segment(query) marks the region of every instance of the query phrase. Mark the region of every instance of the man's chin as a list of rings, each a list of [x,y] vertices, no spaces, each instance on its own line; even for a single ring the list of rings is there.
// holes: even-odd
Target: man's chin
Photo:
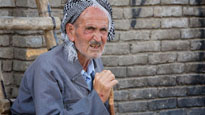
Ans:
[[[98,53],[96,54],[92,54],[90,57],[93,59],[100,58],[102,54],[103,53]]]

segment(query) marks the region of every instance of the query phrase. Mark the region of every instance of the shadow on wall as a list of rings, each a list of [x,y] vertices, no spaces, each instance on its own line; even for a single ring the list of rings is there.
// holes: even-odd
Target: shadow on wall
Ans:
[[[131,27],[134,28],[137,22],[136,23],[136,18],[140,16],[141,10],[141,8],[137,9],[133,8],[132,11],[132,16]],[[136,0],[131,0],[131,4],[130,2],[131,6],[135,6],[136,4]],[[146,1],[147,0],[141,0],[141,1],[140,5],[144,5]]]
[[[200,40],[201,38],[200,45],[201,43],[199,50],[205,50],[205,29],[200,29]],[[205,73],[205,64],[199,64],[197,68],[197,73]],[[205,52],[200,52],[199,57],[199,61],[201,62],[205,61],[204,58],[205,60]],[[205,17],[205,10],[204,10],[201,8],[197,9],[199,10],[199,16],[204,17]],[[199,19],[199,20],[201,27],[205,27],[205,19],[203,18],[204,19]],[[203,0],[196,0],[197,5],[201,6],[199,5],[201,5]]]

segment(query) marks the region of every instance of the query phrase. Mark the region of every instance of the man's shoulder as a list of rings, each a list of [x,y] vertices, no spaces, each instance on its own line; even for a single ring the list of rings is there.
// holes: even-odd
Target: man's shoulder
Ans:
[[[60,55],[63,55],[62,51],[63,52],[62,50],[61,52],[62,48],[61,46],[58,46],[53,49],[38,56],[29,67],[27,70],[33,69],[32,70],[35,68],[43,68],[41,69],[46,68],[48,69],[52,66],[50,65],[54,65],[58,62],[55,60],[63,60],[61,59],[56,59],[59,58],[64,58],[64,57]]]
[[[51,50],[40,55],[36,58],[36,60],[41,61],[47,61],[45,62],[49,61],[51,61],[55,60],[55,58],[64,56],[63,55],[63,45],[58,45],[60,46],[57,46]]]

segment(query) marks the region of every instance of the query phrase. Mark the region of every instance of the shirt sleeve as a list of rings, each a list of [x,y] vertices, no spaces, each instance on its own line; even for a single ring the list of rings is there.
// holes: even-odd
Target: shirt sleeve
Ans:
[[[37,71],[32,74],[34,74],[33,81],[33,90],[32,92],[36,114],[37,115],[51,115],[55,114],[62,115],[109,115],[109,113],[106,108],[105,106],[100,99],[96,91],[94,90],[87,96],[81,99],[72,105],[67,109],[64,108],[63,99],[63,98],[58,81],[54,76],[55,73],[47,70],[50,67],[45,68],[46,65],[42,65],[41,67],[37,67],[36,70]]]

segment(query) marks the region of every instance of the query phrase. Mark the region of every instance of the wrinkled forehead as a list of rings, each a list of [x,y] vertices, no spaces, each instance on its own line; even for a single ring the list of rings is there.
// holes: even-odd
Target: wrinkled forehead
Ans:
[[[87,8],[81,13],[82,14],[78,17],[80,18],[81,17],[88,17],[92,16],[96,18],[102,18],[102,17],[108,20],[108,16],[106,12],[100,8],[99,7],[91,6]]]
[[[83,11],[76,21],[75,20],[74,24],[81,25],[81,24],[84,25],[91,25],[102,26],[108,28],[109,26],[109,21],[108,17],[104,11],[99,8],[98,8],[91,6],[89,7]]]

